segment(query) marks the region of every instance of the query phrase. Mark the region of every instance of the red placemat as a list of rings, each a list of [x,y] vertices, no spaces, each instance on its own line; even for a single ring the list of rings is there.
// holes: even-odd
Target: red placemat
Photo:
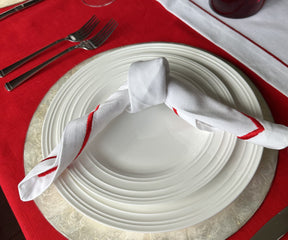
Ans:
[[[288,119],[285,111],[288,105],[288,99],[267,84],[260,78],[230,56],[224,51],[217,47],[162,8],[160,4],[153,0],[127,0],[123,1],[117,0],[110,5],[100,8],[93,8],[85,6],[80,0],[45,1],[1,21],[0,53],[0,65],[1,69],[51,42],[76,30],[94,14],[101,20],[102,27],[112,16],[120,25],[104,46],[94,51],[77,50],[63,57],[42,71],[30,80],[11,92],[7,92],[4,87],[5,83],[71,45],[71,43],[62,43],[43,54],[38,58],[30,62],[14,72],[1,79],[0,97],[1,101],[0,162],[0,184],[17,219],[27,240],[66,239],[55,230],[46,220],[33,202],[21,202],[18,195],[17,186],[24,176],[23,153],[26,134],[32,117],[41,100],[52,85],[71,68],[86,59],[100,52],[117,47],[131,44],[157,41],[182,43],[207,50],[232,62],[245,72],[261,91],[268,103],[277,122],[288,125]],[[286,190],[288,163],[287,149],[280,151],[279,164],[272,188],[262,206],[247,224],[229,239],[234,240],[250,239],[256,231],[274,215],[288,204],[288,194]]]

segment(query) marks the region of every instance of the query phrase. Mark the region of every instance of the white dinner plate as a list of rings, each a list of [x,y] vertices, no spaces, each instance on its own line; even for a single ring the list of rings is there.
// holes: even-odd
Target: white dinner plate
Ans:
[[[229,158],[235,144],[235,138],[226,133],[206,134],[192,127],[177,117],[166,107],[159,106],[135,115],[123,114],[104,131],[99,136],[79,160],[77,167],[73,168],[73,172],[78,177],[78,181],[85,181],[86,184],[100,193],[104,193],[117,200],[136,201],[160,201],[169,197],[177,196],[181,193],[187,195],[201,187],[215,177]],[[94,91],[101,79],[87,77],[85,82],[80,82],[85,88],[73,83],[73,90],[66,91],[65,88],[59,91],[48,112],[43,128],[51,131],[43,133],[43,142],[47,139],[54,141],[52,145],[56,144],[57,139],[53,131],[61,132],[61,126],[65,126],[62,120],[71,112],[81,116],[83,111],[88,105],[97,106],[99,102],[91,100],[88,104],[82,104],[88,99],[92,99],[95,95]],[[221,81],[209,71],[196,63],[174,60],[170,56],[171,74],[180,79],[188,81],[192,77],[194,86],[202,92],[204,88],[207,93],[212,93],[216,96],[220,96],[232,102],[232,97]],[[127,67],[132,62],[127,58],[125,64],[115,65],[108,65],[100,69],[108,73],[106,78],[118,80],[119,76],[118,72],[124,72],[127,76]],[[57,111],[57,118],[49,113]],[[132,145],[136,138],[137,144]],[[63,104],[63,97],[67,103]],[[111,72],[116,73],[110,77]],[[167,152],[166,148],[172,150]],[[209,83],[205,79],[210,79]],[[62,106],[65,111],[61,111]],[[194,184],[186,184],[192,182]]]
[[[61,177],[56,181],[56,185],[61,194],[74,206],[85,214],[108,225],[128,230],[141,231],[168,231],[193,225],[212,216],[230,204],[245,188],[254,174],[261,159],[263,148],[237,139],[230,134],[221,132],[211,133],[197,130],[180,119],[164,106],[160,105],[136,114],[123,114],[111,122],[108,126]],[[127,74],[130,64],[136,61],[151,59],[157,57],[166,57],[170,63],[171,75],[180,80],[186,81],[199,90],[211,95],[218,99],[236,107],[240,110],[255,116],[261,116],[261,109],[256,97],[244,78],[229,64],[207,52],[179,44],[159,43],[151,43],[124,47],[103,54],[80,69],[63,85],[51,103],[44,121],[42,136],[42,149],[45,157],[59,141],[64,127],[68,122],[89,112],[116,90],[127,80]]]

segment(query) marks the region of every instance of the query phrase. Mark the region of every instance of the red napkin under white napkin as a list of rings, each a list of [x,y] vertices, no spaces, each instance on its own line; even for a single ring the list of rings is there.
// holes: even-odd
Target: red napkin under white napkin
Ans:
[[[136,62],[131,65],[129,71],[127,84],[123,85],[120,89],[113,94],[102,104],[97,106],[94,111],[78,119],[71,121],[66,127],[60,142],[47,158],[43,160],[31,170],[25,178],[20,182],[18,186],[20,197],[23,201],[28,201],[35,198],[45,191],[62,172],[81,154],[88,142],[93,142],[93,138],[108,125],[110,121],[119,115],[124,111],[135,113],[157,104],[165,104],[179,116],[196,128],[209,131],[222,130],[227,131],[235,135],[241,139],[270,148],[277,149],[288,147],[288,127],[282,125],[271,123],[261,119],[257,119],[247,115],[221,103],[208,96],[203,94],[192,88],[189,84],[185,84],[170,77],[168,61],[164,58],[158,58],[153,60]]]

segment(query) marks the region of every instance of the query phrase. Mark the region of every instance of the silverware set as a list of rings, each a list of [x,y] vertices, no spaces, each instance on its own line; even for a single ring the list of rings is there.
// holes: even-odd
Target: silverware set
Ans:
[[[75,42],[79,42],[79,44],[70,47],[44,62],[25,73],[10,81],[5,84],[5,88],[9,91],[13,90],[15,88],[21,84],[26,81],[38,72],[51,63],[62,56],[76,49],[93,50],[99,47],[106,41],[116,28],[118,24],[115,20],[111,19],[97,34],[88,39],[87,38],[91,35],[93,31],[100,22],[95,16],[92,16],[80,29],[75,32],[70,34],[64,38],[55,41],[39,50],[24,58],[5,68],[0,71],[0,77],[4,77],[9,73],[17,69],[21,66],[34,58],[49,48],[61,42],[66,41]]]

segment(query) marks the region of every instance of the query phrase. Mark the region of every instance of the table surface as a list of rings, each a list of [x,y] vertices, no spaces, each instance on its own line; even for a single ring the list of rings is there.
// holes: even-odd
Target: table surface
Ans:
[[[153,0],[129,0],[123,1],[117,0],[111,5],[101,8],[93,8],[85,6],[80,0],[44,1],[32,7],[0,21],[1,26],[0,49],[1,47],[0,64],[1,69],[51,42],[68,34],[78,28],[94,14],[100,19],[103,25],[112,17],[119,22],[119,27],[106,44],[94,51],[77,50],[65,56],[42,71],[30,80],[12,92],[7,92],[4,87],[5,82],[9,81],[71,45],[71,43],[62,43],[56,46],[9,75],[1,79],[1,117],[0,180],[1,186],[26,238],[31,239],[65,239],[44,217],[33,201],[29,202],[21,202],[18,195],[17,186],[24,176],[23,154],[25,141],[30,122],[36,110],[42,99],[52,86],[67,72],[78,64],[96,54],[114,48],[131,44],[149,42],[170,42],[181,43],[207,50],[231,62],[243,71],[252,80],[264,97],[270,108],[274,118],[277,123],[288,125],[286,110],[288,105],[288,99],[266,83],[258,76],[223,50],[219,48],[165,10],[160,4]],[[288,163],[288,156],[287,149],[279,151],[278,164],[275,177],[271,188],[265,200],[253,217],[237,232],[228,239],[234,240],[250,239],[269,219],[285,207],[288,202],[288,194],[286,190]]]

